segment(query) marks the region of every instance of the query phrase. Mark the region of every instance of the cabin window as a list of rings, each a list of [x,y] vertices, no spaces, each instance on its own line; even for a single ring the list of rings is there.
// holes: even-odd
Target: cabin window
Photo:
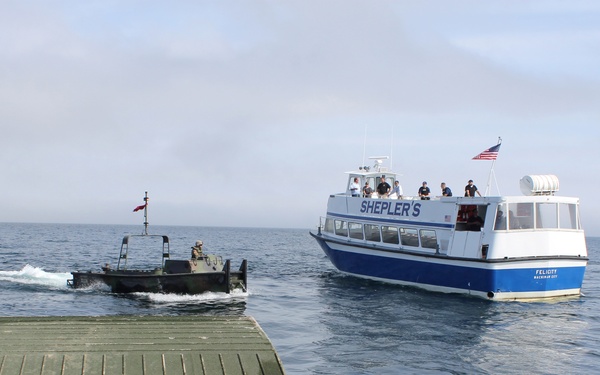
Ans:
[[[533,203],[509,203],[509,215],[508,219],[509,225],[509,229],[513,230],[524,229],[529,229],[533,228]]]
[[[382,226],[381,230],[382,232],[382,238],[384,243],[397,244],[399,244],[399,241],[398,228],[391,226]]]
[[[573,204],[561,203],[559,206],[559,221],[561,229],[579,229],[579,223],[577,213],[577,205]]]
[[[350,222],[348,224],[349,234],[350,238],[359,239],[364,239],[363,232],[362,224],[358,223]]]
[[[334,224],[332,219],[328,218],[326,218],[325,222],[324,231],[329,233],[333,233],[334,231]]]
[[[416,229],[406,228],[400,228],[400,236],[402,245],[407,246],[419,247],[419,242],[418,233]]]
[[[455,231],[481,231],[485,223],[485,219],[487,211],[487,205],[461,205],[459,207]],[[474,218],[477,216],[482,219],[480,221]]]
[[[335,220],[335,234],[341,236],[347,237],[348,235],[348,230],[346,221],[339,220]]]
[[[466,223],[470,215],[474,209],[478,209],[476,205],[460,205],[457,218],[457,223]]]
[[[497,205],[495,230],[505,230],[507,223],[510,230],[533,229],[555,229],[559,228],[564,229],[579,229],[579,222],[577,208],[576,204],[545,202],[537,203],[512,203],[508,204],[504,203]]]
[[[369,241],[380,242],[381,238],[380,235],[379,226],[377,225],[365,224],[364,227],[366,241],[367,240]]]
[[[437,249],[437,241],[436,232],[433,230],[420,230],[421,245],[424,249],[425,248]]]
[[[496,230],[506,230],[507,228],[507,204],[503,203],[497,206],[495,223],[494,228]]]
[[[556,203],[547,203],[536,203],[536,228],[540,229],[545,228],[558,228],[558,212]]]

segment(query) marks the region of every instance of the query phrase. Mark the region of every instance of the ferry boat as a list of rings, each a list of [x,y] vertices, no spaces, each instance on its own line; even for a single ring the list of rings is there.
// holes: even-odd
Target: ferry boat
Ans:
[[[136,207],[133,212],[144,209],[144,231],[139,235],[127,235],[123,238],[116,268],[112,268],[109,264],[102,266],[100,271],[78,271],[70,272],[74,278],[67,280],[67,285],[75,289],[89,287],[95,284],[107,284],[113,293],[133,293],[137,292],[158,293],[197,294],[208,292],[220,292],[229,293],[236,289],[247,292],[247,260],[243,260],[239,270],[232,269],[230,259],[225,260],[220,256],[212,254],[205,254],[202,249],[203,241],[197,241],[191,248],[191,259],[175,260],[170,258],[170,241],[168,236],[148,234],[148,224],[147,215],[149,198],[146,191],[143,205]],[[129,246],[132,239],[139,241],[138,246],[144,249],[144,257],[137,260],[137,264],[132,264],[131,254]],[[155,259],[160,256],[160,264],[148,265],[148,254],[147,247],[152,244],[163,244],[155,252]]]
[[[350,186],[357,177],[361,187],[367,182],[375,189],[383,177],[392,187],[398,176],[383,165],[383,157],[374,157],[376,165],[349,172],[345,191],[330,195],[325,218],[321,217],[317,232],[310,232],[335,267],[344,273],[364,278],[416,287],[432,291],[464,294],[491,300],[523,300],[580,295],[588,257],[584,232],[580,224],[579,198],[556,196],[560,182],[555,175],[529,175],[520,180],[522,196],[438,196],[427,199],[409,196],[365,197],[361,194],[353,196]],[[482,220],[482,225],[473,225],[476,220],[470,218],[477,214]]]

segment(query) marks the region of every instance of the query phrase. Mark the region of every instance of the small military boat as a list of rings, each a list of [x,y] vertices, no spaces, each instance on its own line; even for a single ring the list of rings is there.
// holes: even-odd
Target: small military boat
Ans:
[[[126,235],[122,241],[118,262],[115,270],[108,264],[101,267],[101,271],[71,272],[73,278],[67,281],[68,286],[75,288],[85,288],[97,284],[107,284],[113,293],[130,293],[137,292],[191,294],[200,294],[206,292],[222,292],[229,293],[234,290],[247,291],[247,260],[243,260],[238,270],[231,270],[231,259],[224,260],[221,256],[210,254],[204,254],[202,241],[197,241],[192,248],[190,259],[182,260],[170,260],[170,242],[168,236],[148,234],[148,222],[147,218],[148,202],[148,196],[147,191],[144,198],[144,205],[138,206],[133,211],[144,210],[144,232],[139,235]],[[141,245],[162,243],[161,256],[162,261],[154,267],[141,269],[127,266],[130,259],[130,243],[134,240],[140,241]]]

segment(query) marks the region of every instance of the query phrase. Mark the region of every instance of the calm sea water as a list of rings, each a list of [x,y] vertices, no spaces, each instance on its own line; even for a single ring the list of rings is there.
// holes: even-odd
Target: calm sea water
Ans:
[[[67,288],[66,281],[73,270],[99,270],[100,264],[115,263],[124,234],[141,234],[141,228],[129,226],[0,223],[0,316],[191,315],[249,315],[255,317],[279,353],[288,374],[579,374],[599,373],[600,367],[600,238],[587,238],[590,260],[583,284],[584,297],[541,302],[490,302],[454,295],[439,294],[363,280],[338,274],[306,230],[181,227],[150,226],[151,234],[166,234],[170,236],[172,259],[187,258],[195,240],[202,239],[207,250],[231,259],[236,266],[245,258],[249,261],[249,289],[247,293],[188,296],[150,294],[122,295],[112,294],[105,289],[73,290]]]

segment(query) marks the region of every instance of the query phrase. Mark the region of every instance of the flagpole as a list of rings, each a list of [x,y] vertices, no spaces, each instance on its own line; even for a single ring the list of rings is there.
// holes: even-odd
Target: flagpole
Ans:
[[[148,212],[148,200],[149,200],[148,196],[148,192],[146,190],[144,200],[145,205],[144,203],[144,231],[143,235],[148,235]]]
[[[490,192],[491,194],[491,185],[492,177],[493,177],[496,183],[497,191],[498,191],[498,195],[500,195],[499,188],[497,183],[497,179],[495,178],[494,165],[495,167],[496,158],[494,158],[492,162],[491,168],[489,174],[488,180],[486,188],[485,194],[487,197]],[[498,137],[498,141],[497,145],[500,145],[502,141],[501,137]]]
[[[488,178],[485,194],[485,196],[488,196],[491,191],[490,187],[491,183],[492,175],[494,174],[493,170],[494,171],[495,160],[493,160],[492,163]]]

